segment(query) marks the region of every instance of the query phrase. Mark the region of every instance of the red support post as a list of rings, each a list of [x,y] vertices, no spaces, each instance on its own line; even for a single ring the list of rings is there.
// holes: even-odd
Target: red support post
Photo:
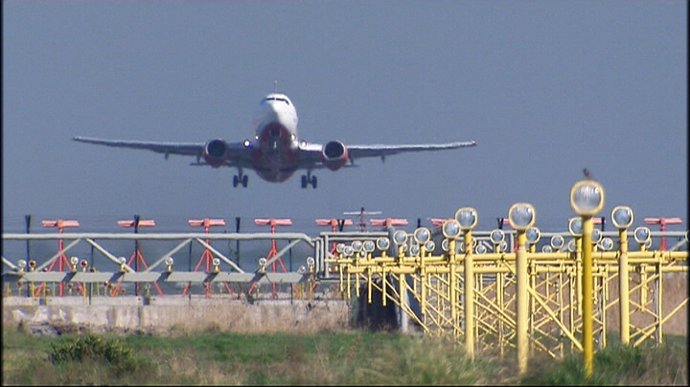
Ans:
[[[206,218],[202,219],[189,219],[188,222],[190,226],[197,227],[204,227],[204,233],[208,234],[211,227],[222,226],[226,225],[224,219],[217,219]],[[213,254],[207,247],[200,257],[198,262],[194,269],[195,272],[198,271],[202,264],[205,263],[205,272],[209,274],[212,270],[212,266]],[[206,290],[206,297],[210,298],[212,291],[212,286],[209,282],[205,284]],[[183,290],[183,295],[186,295],[190,288],[188,284]],[[225,284],[227,290],[230,294],[231,290],[226,283]],[[210,244],[210,240],[206,239],[205,243]]]
[[[258,225],[266,225],[271,227],[271,233],[275,235],[277,226],[285,226],[292,225],[291,219],[281,219],[271,218],[269,219],[255,219],[255,223]],[[276,256],[278,252],[277,247],[277,242],[274,238],[271,243],[271,247],[266,258],[267,261]],[[276,272],[277,264],[276,262],[278,262],[282,268],[283,272],[287,273],[287,270],[281,257],[279,257],[271,263],[271,268],[273,272]],[[273,298],[277,298],[277,284],[273,283],[272,286],[272,294]],[[250,288],[248,292],[251,293],[257,283],[255,282]]]
[[[682,219],[678,217],[673,217],[669,218],[665,217],[658,218],[645,218],[645,224],[659,224],[662,232],[667,231],[666,226],[672,224],[682,224]],[[660,247],[661,251],[666,251],[667,249],[666,237],[662,235],[661,240],[661,245]]]
[[[137,265],[142,264],[146,270],[148,265],[141,251],[139,240],[135,241],[135,249],[127,263],[128,265],[138,271],[139,266]],[[142,220],[137,217],[133,220],[120,220],[117,222],[120,227],[127,228],[134,228],[136,233],[138,232],[138,228],[143,227],[153,227],[156,225],[154,220]],[[154,282],[154,286],[155,286],[159,295],[163,296],[164,294],[158,283]],[[121,284],[118,284],[113,291],[111,295],[117,295],[120,288]],[[135,283],[135,295],[137,296],[140,294],[139,289],[139,284]]]
[[[56,220],[43,220],[42,223],[43,227],[50,228],[57,228],[59,234],[63,234],[64,228],[70,228],[79,227],[80,225],[77,220],[67,220],[60,219]],[[46,271],[52,271],[56,263],[58,263],[58,271],[63,273],[64,269],[63,263],[65,263],[69,268],[71,264],[70,262],[64,253],[64,243],[62,239],[58,239],[58,249],[59,255],[56,261],[54,260]],[[59,296],[63,297],[64,289],[64,284],[60,281],[59,288]],[[45,285],[45,283],[37,287],[35,295],[39,295],[42,289]]]

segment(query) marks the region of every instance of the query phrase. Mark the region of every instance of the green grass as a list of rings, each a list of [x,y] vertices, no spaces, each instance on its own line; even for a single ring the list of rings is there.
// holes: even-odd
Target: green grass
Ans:
[[[478,353],[475,361],[468,360],[459,344],[434,338],[358,331],[308,335],[286,334],[254,335],[224,333],[209,331],[172,337],[103,335],[87,340],[75,334],[58,337],[34,337],[16,329],[3,329],[3,384],[22,385],[151,384],[276,384],[327,385],[350,384],[360,385],[409,384],[480,385],[511,384],[558,385],[674,384],[687,385],[687,341],[685,337],[667,337],[667,344],[657,347],[630,348],[615,343],[595,355],[595,375],[588,381],[582,375],[582,355],[577,354],[558,360],[535,356],[526,375],[518,378],[516,360],[510,355],[501,360]],[[88,356],[71,355],[81,351]]]
[[[623,345],[615,339],[603,350],[595,352],[592,378],[587,379],[584,375],[584,363],[582,353],[577,353],[551,363],[545,368],[543,359],[537,358],[532,361],[530,371],[520,379],[520,384],[527,385],[682,385],[688,385],[687,346],[687,338],[678,336],[666,336],[664,345],[656,346],[652,341],[637,347]]]

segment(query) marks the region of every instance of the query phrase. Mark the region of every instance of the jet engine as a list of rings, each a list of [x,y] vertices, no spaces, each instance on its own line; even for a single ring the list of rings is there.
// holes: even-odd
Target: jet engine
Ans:
[[[224,164],[228,157],[228,147],[224,140],[220,139],[215,139],[207,142],[204,147],[203,156],[204,160],[211,166],[215,168],[219,167]]]
[[[338,141],[330,141],[324,145],[322,152],[322,158],[325,166],[329,169],[333,171],[337,170],[343,166],[349,160],[349,156],[348,151],[345,145]]]

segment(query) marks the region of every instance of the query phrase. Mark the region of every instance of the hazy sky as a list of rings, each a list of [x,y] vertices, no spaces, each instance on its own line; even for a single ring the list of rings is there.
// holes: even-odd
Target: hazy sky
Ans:
[[[479,227],[489,231],[514,202],[531,202],[537,210],[537,225],[546,231],[564,231],[572,214],[568,193],[586,166],[606,189],[605,217],[617,205],[631,205],[638,225],[648,216],[681,216],[686,224],[671,229],[687,229],[688,195],[687,1],[175,1],[7,1],[3,4],[3,230],[22,231],[25,214],[33,214],[38,229],[41,219],[79,219],[84,231],[116,226],[116,220],[139,215],[157,220],[161,228],[189,229],[187,218],[244,218],[247,225],[254,217],[291,217],[296,224],[288,231],[301,231],[317,217],[337,217],[361,207],[382,212],[382,217],[406,217],[414,224],[417,218],[451,217],[459,207],[470,206],[479,210]],[[168,160],[153,152],[111,148],[74,142],[75,135],[114,139],[201,142],[215,138],[236,141],[252,136],[251,117],[262,96],[272,91],[277,79],[279,91],[288,94],[298,109],[301,137],[314,143],[337,139],[347,143],[415,143],[477,140],[477,148],[391,156],[383,163],[378,159],[360,160],[358,168],[317,171],[319,189],[300,189],[300,171],[284,183],[266,183],[250,170],[248,189],[232,188],[234,170],[188,166],[194,159],[174,155]]]

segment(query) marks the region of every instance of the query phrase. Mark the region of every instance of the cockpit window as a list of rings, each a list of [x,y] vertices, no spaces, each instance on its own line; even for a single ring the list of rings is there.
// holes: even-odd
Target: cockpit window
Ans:
[[[281,101],[285,103],[286,103],[289,107],[290,103],[287,99],[279,97],[269,97],[265,98],[265,101]]]

